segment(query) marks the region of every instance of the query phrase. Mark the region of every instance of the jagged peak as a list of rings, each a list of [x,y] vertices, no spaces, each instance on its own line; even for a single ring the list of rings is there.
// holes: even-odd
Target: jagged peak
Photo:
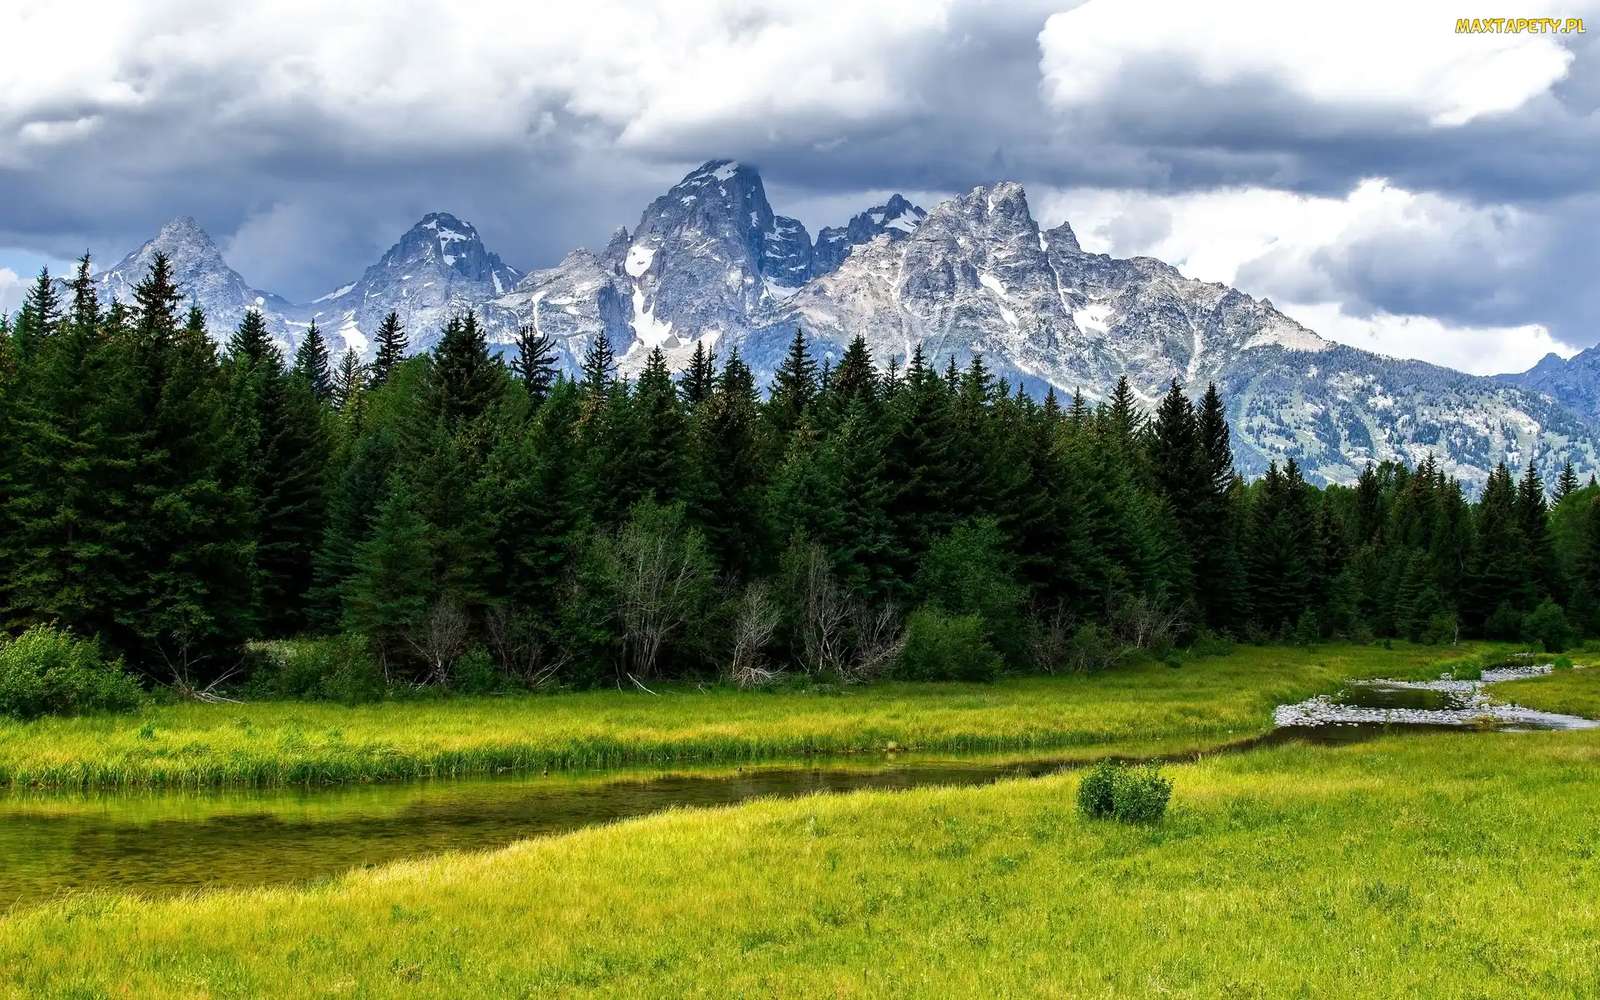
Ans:
[[[460,237],[475,240],[480,239],[474,226],[448,212],[431,212],[423,216],[412,228],[409,232],[442,233],[454,232]]]
[[[1069,222],[1063,221],[1060,225],[1045,232],[1043,236],[1048,248],[1074,252],[1082,252],[1081,246]]]
[[[174,218],[161,227],[157,238],[168,239],[195,238],[206,242],[211,242],[209,235],[198,223],[192,215],[182,215]]]
[[[990,185],[977,185],[965,194],[940,203],[927,216],[923,224],[936,220],[951,220],[984,221],[996,218],[1005,218],[1038,230],[1030,211],[1023,186],[1017,181],[1001,181]]]

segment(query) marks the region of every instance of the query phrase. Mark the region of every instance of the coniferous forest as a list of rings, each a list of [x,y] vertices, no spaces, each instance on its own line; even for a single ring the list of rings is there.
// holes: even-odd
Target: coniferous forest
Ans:
[[[1600,489],[1566,472],[1555,485],[1500,465],[1476,499],[1433,464],[1368,466],[1353,487],[1309,485],[1292,459],[1249,484],[1235,474],[1220,395],[1175,383],[1150,414],[1122,380],[1104,403],[1027,396],[989,375],[980,357],[961,369],[922,357],[880,365],[858,338],[834,364],[819,361],[799,332],[770,387],[758,385],[741,358],[697,349],[685,373],[674,375],[658,350],[627,380],[603,335],[590,346],[579,379],[558,375],[551,345],[528,330],[503,364],[469,313],[449,322],[431,354],[412,356],[397,316],[383,325],[374,362],[331,355],[314,325],[286,359],[253,314],[218,348],[159,257],[128,304],[98,302],[86,257],[66,290],[44,275],[0,333],[0,606],[7,634],[49,624],[91,640],[156,682],[191,688],[248,676],[252,640],[328,636],[381,683],[470,687],[640,685],[661,677],[722,677],[748,685],[787,671],[831,680],[987,678],[1003,671],[1098,669],[1133,650],[1218,641],[1514,638],[1559,647],[1600,627]]]

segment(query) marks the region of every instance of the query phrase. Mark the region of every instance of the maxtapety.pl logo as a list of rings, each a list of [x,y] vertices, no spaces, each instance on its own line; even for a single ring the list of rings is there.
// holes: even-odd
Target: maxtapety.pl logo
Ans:
[[[1584,18],[1509,18],[1498,17],[1494,18],[1456,18],[1455,31],[1459,34],[1504,34],[1585,33]]]

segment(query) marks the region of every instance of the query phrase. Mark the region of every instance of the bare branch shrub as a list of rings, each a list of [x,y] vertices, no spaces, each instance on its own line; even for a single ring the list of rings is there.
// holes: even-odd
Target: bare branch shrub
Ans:
[[[781,619],[781,609],[773,598],[771,584],[765,580],[758,580],[747,585],[740,595],[733,623],[734,646],[729,668],[729,679],[740,687],[753,687],[772,681],[781,672],[764,666],[764,651],[771,641]]]
[[[406,632],[406,639],[414,651],[428,666],[427,682],[441,685],[448,682],[451,668],[457,659],[465,652],[470,630],[468,617],[458,604],[447,599],[442,599],[435,603],[421,625]]]
[[[538,689],[551,684],[571,657],[565,651],[556,656],[527,615],[515,608],[501,605],[490,608],[485,621],[486,637],[490,651],[502,671],[529,689]]]
[[[859,601],[852,601],[850,617],[854,639],[853,653],[845,669],[841,671],[845,680],[856,682],[876,679],[888,673],[900,659],[906,644],[906,638],[899,610],[893,603],[871,606]]]
[[[599,540],[596,553],[622,639],[623,667],[628,676],[651,677],[666,643],[689,622],[704,614],[712,585],[711,562],[702,533],[686,524],[681,506],[665,507],[642,502],[618,531]]]
[[[1067,668],[1072,636],[1076,625],[1075,618],[1060,602],[1053,609],[1037,617],[1035,626],[1029,639],[1029,656],[1036,670],[1046,673],[1054,673],[1058,670]]]
[[[1133,648],[1163,651],[1171,648],[1187,626],[1183,607],[1168,606],[1142,595],[1127,598],[1118,603],[1113,612],[1113,629],[1118,637]]]
[[[826,554],[819,545],[810,544],[801,555],[798,570],[799,604],[799,624],[802,652],[807,670],[814,674],[837,674],[843,671],[848,653],[849,628],[851,615],[851,603],[834,578]]]

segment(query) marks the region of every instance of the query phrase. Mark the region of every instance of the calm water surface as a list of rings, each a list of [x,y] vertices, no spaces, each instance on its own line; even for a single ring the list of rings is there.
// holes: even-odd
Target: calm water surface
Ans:
[[[99,889],[159,895],[210,888],[304,882],[401,859],[454,850],[487,850],[532,836],[552,834],[671,808],[727,805],[761,797],[791,797],[821,792],[979,785],[1006,778],[1044,775],[1075,764],[1062,758],[1007,760],[943,756],[748,766],[696,772],[572,774],[419,782],[335,788],[256,791],[45,793],[0,793],[0,908],[28,905],[78,890]],[[1221,749],[1235,752],[1284,742],[1347,743],[1418,726],[1332,725],[1285,728]]]

